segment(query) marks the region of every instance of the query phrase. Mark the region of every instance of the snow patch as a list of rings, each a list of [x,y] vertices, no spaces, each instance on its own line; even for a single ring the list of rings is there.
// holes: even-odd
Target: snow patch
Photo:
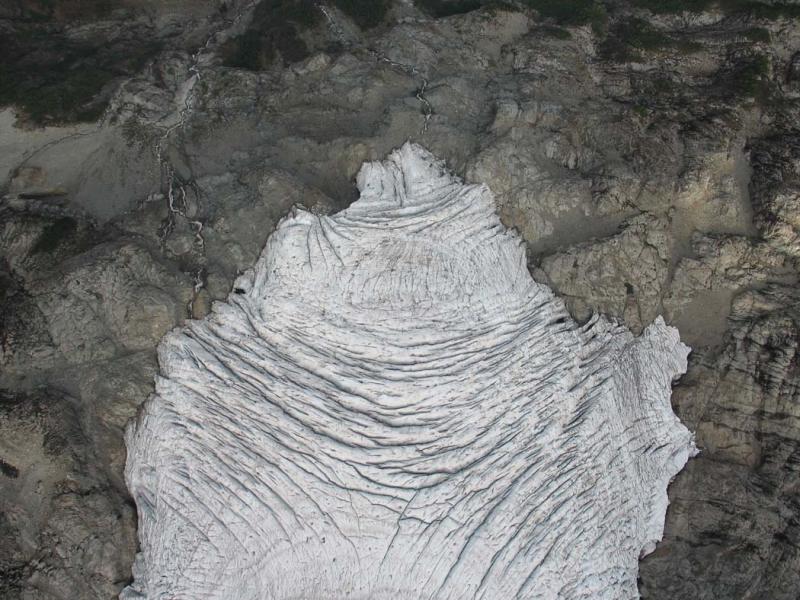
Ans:
[[[361,198],[334,216],[320,216],[298,209],[280,223],[254,268],[239,278],[227,302],[215,304],[212,314],[166,336],[159,348],[161,371],[154,394],[127,433],[127,481],[138,507],[141,550],[134,566],[135,581],[120,595],[124,599],[213,599],[626,598],[637,597],[638,558],[662,537],[669,481],[696,451],[691,435],[670,408],[671,382],[685,371],[688,349],[660,318],[639,337],[598,316],[579,327],[548,287],[534,282],[527,271],[524,243],[498,221],[491,192],[485,186],[465,185],[423,148],[408,143],[381,162],[366,163],[357,177]]]

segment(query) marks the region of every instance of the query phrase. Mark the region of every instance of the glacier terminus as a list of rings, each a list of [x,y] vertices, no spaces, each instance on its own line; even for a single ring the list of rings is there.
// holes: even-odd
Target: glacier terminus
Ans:
[[[140,550],[124,600],[453,599],[637,599],[638,560],[662,538],[669,482],[696,452],[693,437],[671,410],[671,383],[686,370],[688,349],[660,317],[638,337],[600,315],[578,325],[550,289],[530,278],[523,241],[500,222],[488,187],[465,184],[424,148],[408,143],[383,161],[364,164],[358,176],[359,200],[330,217],[296,209],[279,224],[254,267],[239,277],[226,303],[216,303],[210,316],[169,333],[160,344],[156,391],[127,432],[127,482],[138,508]]]

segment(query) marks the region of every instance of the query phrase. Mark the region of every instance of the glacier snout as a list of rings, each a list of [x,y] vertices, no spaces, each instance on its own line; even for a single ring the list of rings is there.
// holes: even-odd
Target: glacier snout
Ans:
[[[671,411],[671,382],[685,371],[688,349],[660,318],[638,337],[600,317],[579,327],[550,290],[529,277],[522,241],[500,223],[488,188],[463,184],[422,148],[408,143],[384,161],[366,164],[358,176],[361,198],[341,213],[325,217],[298,210],[281,222],[256,265],[235,283],[244,291],[215,306],[212,315],[168,335],[158,348],[162,372],[153,395],[128,433],[127,481],[138,507],[141,548],[125,598],[179,599],[636,598],[638,558],[662,537],[668,483],[695,451],[692,436]]]

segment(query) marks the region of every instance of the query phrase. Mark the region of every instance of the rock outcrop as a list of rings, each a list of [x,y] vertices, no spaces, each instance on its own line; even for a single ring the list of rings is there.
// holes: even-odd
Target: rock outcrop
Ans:
[[[123,480],[123,427],[153,390],[157,339],[173,327],[207,316],[255,260],[277,223],[297,204],[320,216],[344,209],[357,198],[353,181],[362,162],[379,159],[408,140],[421,142],[468,182],[485,182],[493,189],[501,222],[523,236],[533,279],[550,286],[580,323],[600,312],[640,332],[661,314],[691,348],[688,374],[675,386],[675,411],[697,434],[701,454],[674,480],[663,543],[640,563],[641,593],[646,598],[789,598],[799,586],[792,491],[799,483],[789,402],[772,411],[764,377],[785,391],[797,387],[797,369],[775,363],[792,344],[792,287],[797,285],[797,124],[800,120],[798,10],[785,2],[518,1],[471,10],[484,2],[291,0],[53,2],[10,2],[0,8],[0,48],[10,60],[0,66],[0,105],[0,146],[0,381],[9,434],[0,436],[1,590],[3,598],[59,599],[78,569],[93,588],[74,587],[80,598],[111,598],[129,583],[136,521]],[[11,431],[30,431],[44,406],[69,416],[35,423],[70,441],[43,449],[33,433],[21,442]],[[90,497],[80,526],[57,507],[62,498]],[[19,456],[43,456],[34,466]]]
[[[796,472],[798,463],[798,378],[797,367],[800,318],[797,287],[774,284],[736,296],[724,342],[718,352],[700,352],[675,394],[676,410],[689,425],[697,430],[697,443],[703,450],[671,488],[671,504],[666,537],[656,552],[643,563],[641,589],[643,597],[741,598],[765,596],[788,600],[796,596],[795,574],[800,565],[796,551],[800,534]]]

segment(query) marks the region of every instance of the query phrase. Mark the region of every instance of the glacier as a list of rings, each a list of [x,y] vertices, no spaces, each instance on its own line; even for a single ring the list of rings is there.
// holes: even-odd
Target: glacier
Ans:
[[[160,371],[154,392],[127,431],[126,481],[138,508],[140,549],[134,565],[134,581],[120,594],[122,599],[509,599],[637,599],[638,560],[662,538],[669,482],[696,452],[692,435],[671,411],[671,383],[686,370],[688,349],[660,317],[636,338],[624,327],[599,316],[577,325],[550,289],[530,278],[523,241],[500,222],[489,188],[465,184],[424,148],[408,143],[382,161],[365,163],[356,178],[361,197],[342,212],[326,217],[297,208],[280,222],[254,267],[239,277],[227,301],[216,303],[210,316],[169,333],[158,347]]]

